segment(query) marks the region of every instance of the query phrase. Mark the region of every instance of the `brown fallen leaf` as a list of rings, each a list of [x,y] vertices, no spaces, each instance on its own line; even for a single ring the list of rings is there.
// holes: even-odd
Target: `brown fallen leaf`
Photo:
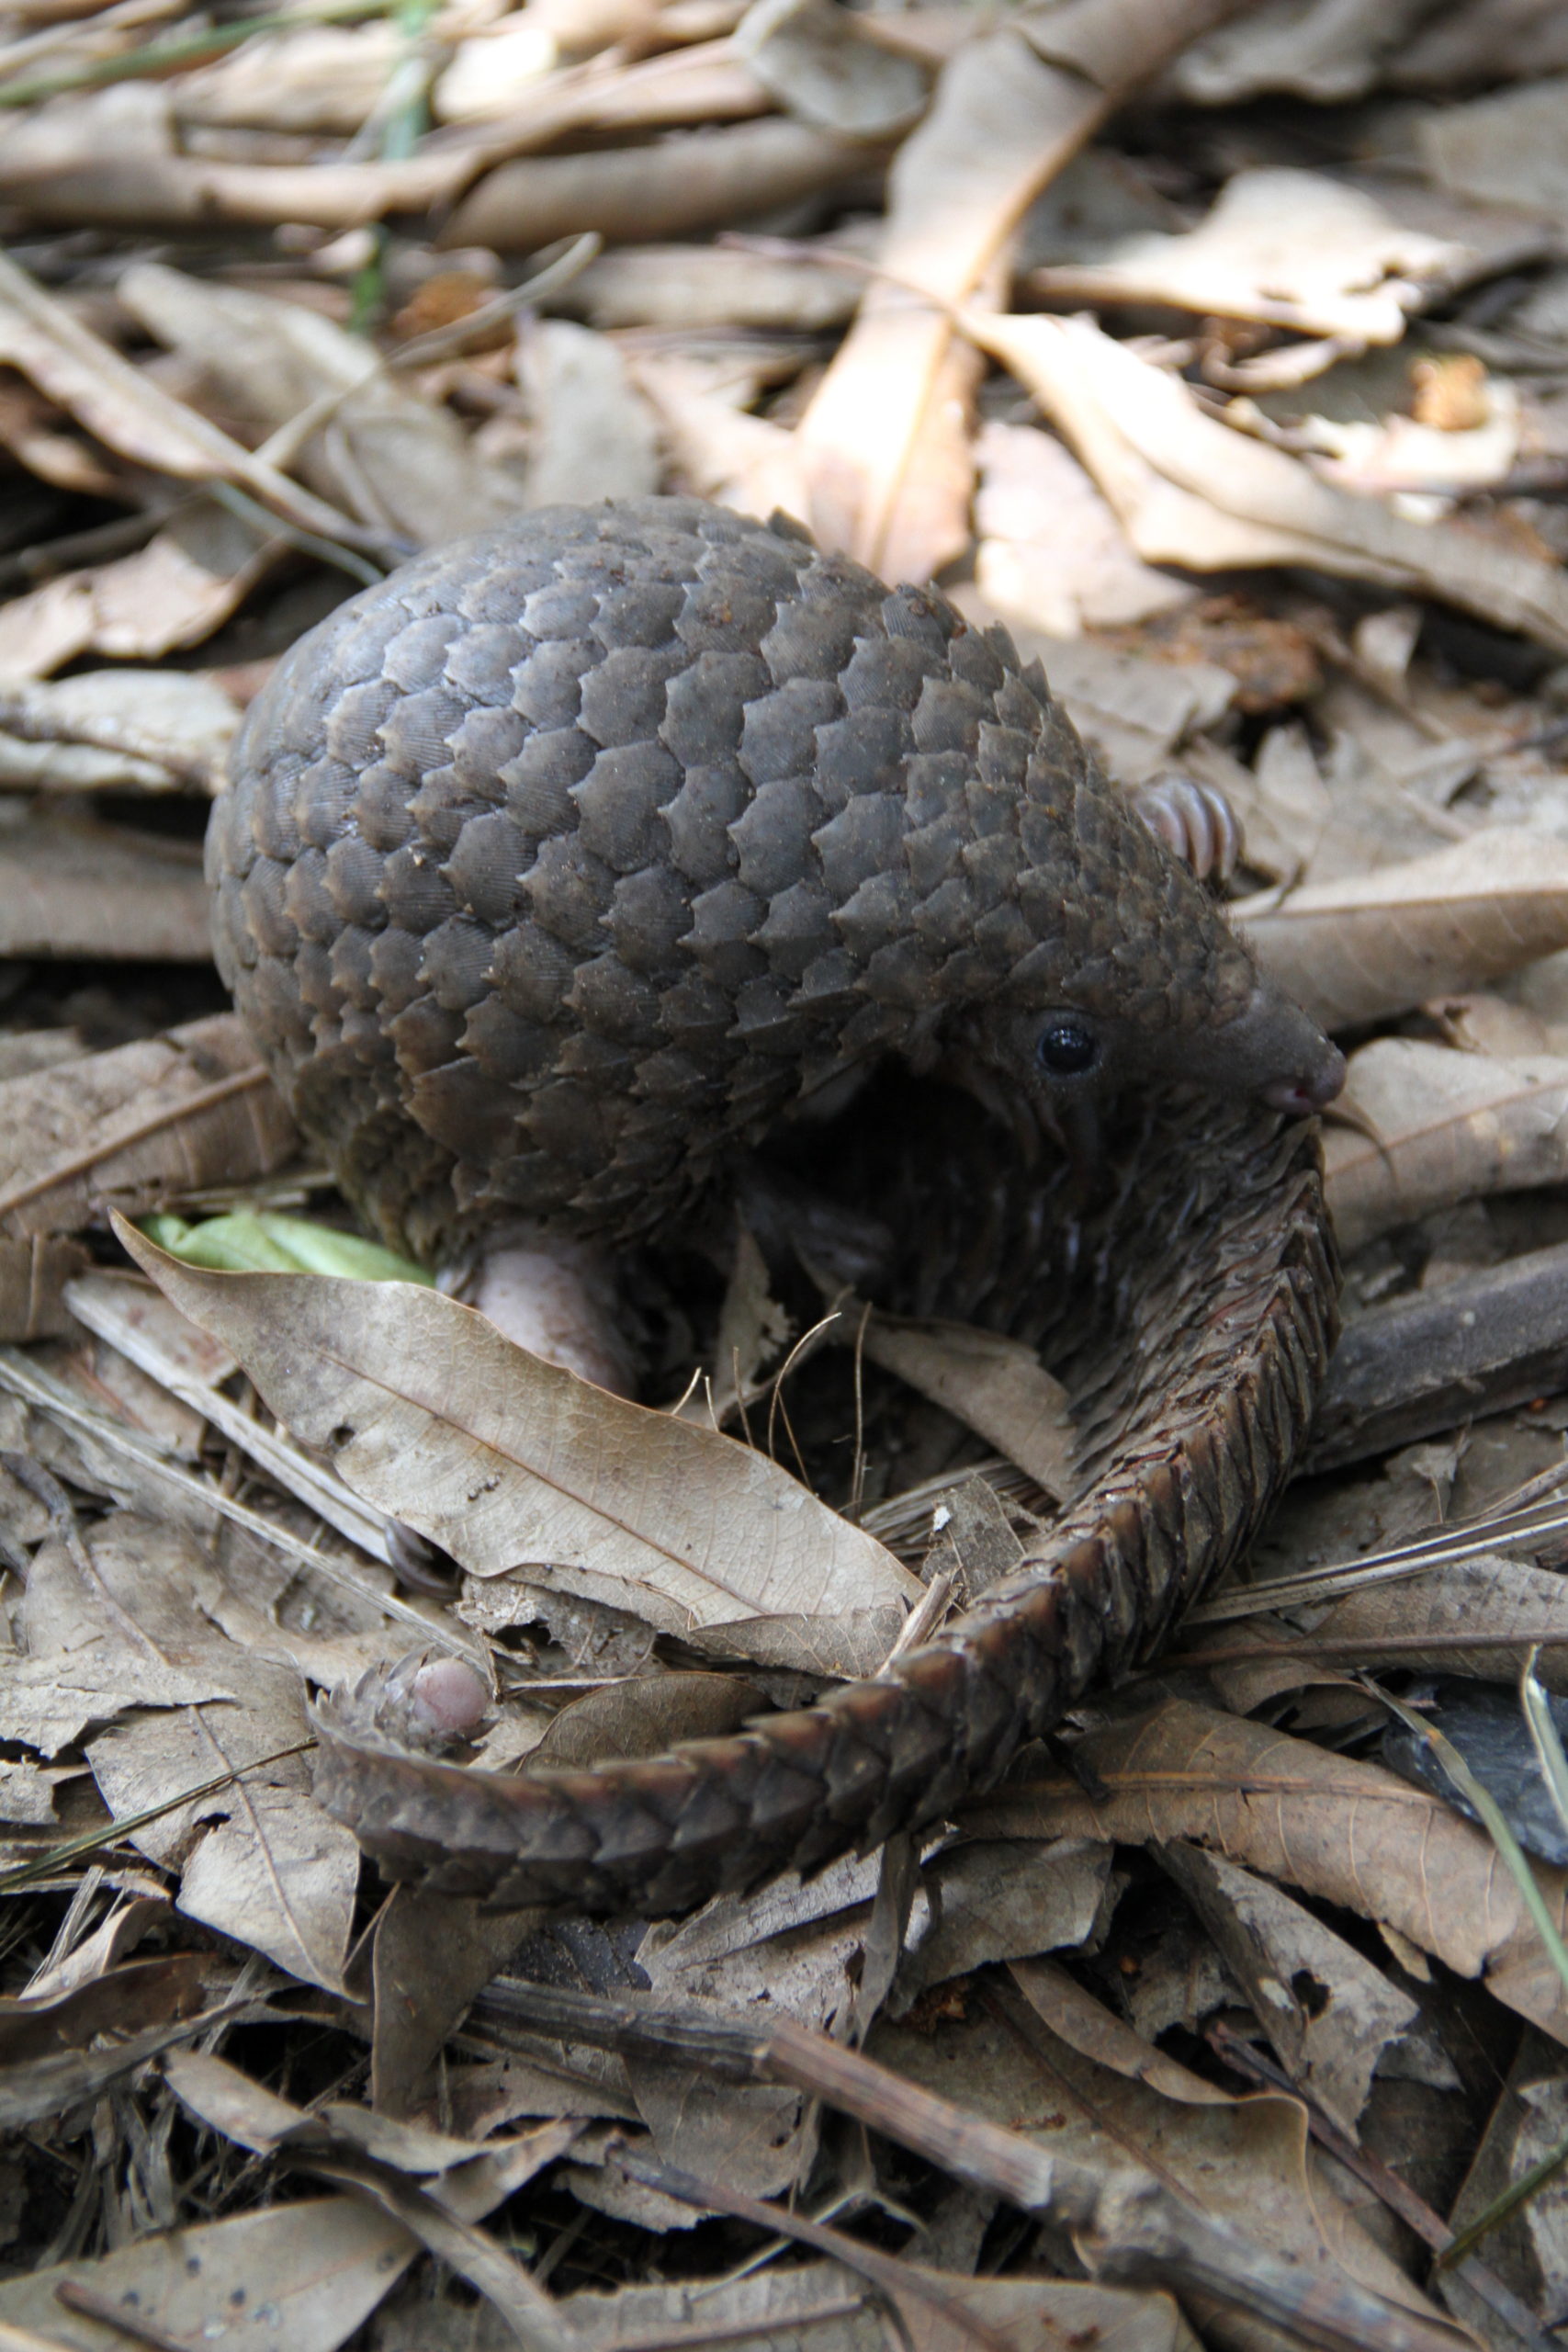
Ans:
[[[967,545],[968,454],[952,420],[945,498],[923,495],[917,475],[942,425],[952,307],[974,298],[1032,199],[1088,141],[1115,105],[1230,10],[1233,0],[1170,0],[1159,11],[1096,4],[1026,12],[1015,25],[976,31],[943,66],[928,115],[901,146],[890,171],[887,220],[876,260],[887,282],[873,286],[797,430],[803,515],[823,545],[842,548],[884,575],[922,581]]]
[[[606,1600],[670,1632],[731,1623],[761,1610],[817,1611],[919,1596],[923,1589],[884,1547],[837,1516],[773,1462],[728,1439],[615,1397],[514,1347],[479,1315],[434,1291],[399,1283],[352,1283],[309,1276],[215,1274],[177,1264],[121,1221],[117,1229],[126,1247],[186,1315],[225,1341],[296,1437],[326,1452],[354,1491],[449,1551],[470,1573],[488,1577],[525,1564],[533,1580]]]
[[[358,1848],[310,1801],[309,1766],[298,1750],[308,1739],[302,1684],[294,1668],[217,1630],[221,1580],[193,1534],[119,1512],[74,1544],[51,1539],[35,1555],[20,1629],[30,1666],[51,1665],[64,1682],[84,1652],[98,1672],[122,1657],[138,1676],[132,1713],[93,1735],[85,1745],[100,1792],[116,1819],[141,1814],[233,1771],[242,1777],[124,1833],[150,1859],[180,1873],[180,1911],[262,1952],[299,1979],[339,1991],[359,1875]],[[211,1696],[188,1697],[192,1679],[206,1681]]]
[[[205,640],[278,561],[286,542],[218,504],[200,500],[187,504],[139,551],[89,570],[69,571],[0,606],[0,673],[13,679],[41,678],[88,651],[116,658],[144,661]]]
[[[1252,2244],[1285,2256],[1326,2290],[1346,2275],[1416,2312],[1432,2308],[1353,2216],[1310,2149],[1304,2112],[1297,2101],[1278,2095],[1235,2100],[1145,2041],[1049,1960],[1017,1962],[957,2019],[946,2018],[926,2031],[878,2023],[867,2052],[924,2089],[962,2090],[965,2109],[1019,2132],[1065,2165],[1084,2164],[1101,2175],[1129,2162],[1153,2170],[1199,2212],[1227,2222]],[[1227,2312],[1221,2340],[1239,2352],[1256,2352],[1281,2339]]]
[[[241,717],[238,707],[214,680],[171,669],[139,669],[128,666],[81,673],[58,683],[12,685],[0,695],[0,785],[73,792],[109,788],[163,794],[178,788],[208,788]]]
[[[1085,627],[1126,625],[1191,601],[1193,587],[1143,564],[1134,552],[1119,521],[1079,464],[1055,437],[1034,427],[989,420],[983,424],[974,444],[981,473],[975,502],[976,588],[1008,623],[1024,622],[1052,638],[1077,639]]]
[[[945,311],[919,300],[916,288],[944,306],[972,295],[1023,209],[1098,119],[1099,106],[1079,82],[1042,61],[1020,33],[1010,28],[978,34],[943,67],[928,116],[902,145],[890,172],[887,218],[877,263],[896,284],[874,285],[864,295],[856,322],[837,353],[795,435],[800,490],[795,504],[823,545],[843,548],[878,572],[902,579],[925,579],[963,548],[968,537],[967,430],[962,413],[946,426],[958,434],[964,468],[946,467],[946,496],[934,505],[921,494],[919,535],[902,510],[917,491],[916,458],[934,408],[942,429],[939,392],[953,335]]]
[[[0,815],[21,814],[22,821],[0,825],[0,956],[90,957],[102,953],[107,942],[123,958],[206,964],[210,958],[207,899],[198,850],[190,844],[39,807],[23,815],[12,803]]]
[[[963,1824],[979,1836],[1093,1836],[1131,1843],[1188,1838],[1247,1867],[1391,1927],[1464,1976],[1483,1977],[1496,1996],[1559,2041],[1568,2041],[1568,1998],[1512,1876],[1486,1836],[1441,1801],[1379,1766],[1333,1753],[1257,1723],[1178,1700],[1088,1738],[1080,1751],[1103,1789],[1093,1798],[1064,1776],[1021,1782],[964,1806]],[[1568,1874],[1540,1864],[1535,1872],[1554,1920],[1568,1918]]]
[[[90,1223],[111,1200],[136,1216],[167,1196],[212,1183],[250,1181],[280,1166],[297,1148],[292,1123],[236,1015],[223,1013],[186,1024],[165,1035],[0,1083],[0,1231],[17,1237],[72,1233]]]
[[[886,151],[795,121],[770,118],[755,123],[673,136],[655,145],[601,150],[579,155],[525,156],[491,170],[456,208],[438,241],[442,246],[536,250],[558,238],[596,230],[610,243],[633,243],[693,234],[828,193],[876,166]]]
[[[1320,1676],[1336,1677],[1351,1666],[1438,1671],[1516,1683],[1529,1655],[1538,1647],[1537,1678],[1553,1690],[1568,1690],[1568,1591],[1562,1575],[1484,1549],[1485,1531],[1475,1532],[1468,1556],[1315,1605],[1292,1602],[1289,1619],[1261,1608],[1268,1586],[1259,1588],[1260,1612],[1239,1627],[1206,1632],[1194,1625],[1182,1645],[1183,1655],[1201,1660],[1227,1703],[1237,1714],[1252,1712],[1282,1690],[1296,1689]]]
[[[529,506],[574,502],[592,503],[605,496],[642,496],[660,489],[661,467],[655,417],[649,403],[639,393],[619,348],[609,336],[565,320],[535,320],[523,322],[518,333],[514,371],[528,411],[520,492]]]
[[[277,2205],[173,2231],[152,2232],[105,2256],[53,2264],[0,2284],[0,2326],[29,2332],[22,2345],[87,2346],[107,2340],[105,2324],[62,2309],[57,2290],[70,2283],[96,2295],[104,2311],[131,2308],[145,2325],[161,2329],[165,2341],[200,2341],[216,2308],[240,2310],[264,2303],[289,2352],[334,2352],[383,2301],[421,2250],[418,2238],[400,2223],[353,2197],[340,2194]]]
[[[481,458],[450,408],[424,400],[388,372],[372,345],[302,305],[249,290],[213,285],[151,261],[126,271],[118,288],[119,299],[152,336],[197,369],[224,413],[243,420],[263,436],[291,428],[295,447],[288,460],[321,494],[345,508],[373,514],[390,532],[422,546],[488,526],[524,507],[524,490],[515,473]]]
[[[1328,1195],[1341,1245],[1352,1250],[1378,1234],[1472,1195],[1561,1182],[1568,1170],[1568,1060],[1547,1057],[1494,1061],[1410,1038],[1377,1039],[1352,1057],[1344,1101],[1352,1114],[1366,1122],[1366,1133],[1335,1124],[1324,1143]]]
[[[918,62],[865,36],[855,15],[832,5],[832,0],[755,0],[738,27],[732,46],[773,98],[796,119],[847,135],[873,139],[891,136],[911,125],[924,109],[930,85]]]
[[[361,527],[165,390],[5,256],[0,255],[0,353],[107,446],[133,462],[181,480],[231,481],[298,527],[348,544],[359,544],[366,536]]]
[[[1383,502],[1336,488],[1283,450],[1247,436],[1204,413],[1179,377],[1141,358],[1084,318],[998,317],[977,308],[964,313],[964,332],[1017,376],[1069,441],[1120,516],[1136,550],[1150,563],[1174,562],[1200,571],[1294,563],[1437,596],[1495,625],[1517,628],[1559,651],[1568,650],[1568,585],[1558,567],[1505,537],[1460,519],[1416,523]]]
[[[1568,944],[1568,844],[1540,834],[1497,828],[1416,860],[1237,905],[1233,911],[1273,974],[1326,1028],[1335,1029],[1369,1023],[1441,997],[1473,989]]]

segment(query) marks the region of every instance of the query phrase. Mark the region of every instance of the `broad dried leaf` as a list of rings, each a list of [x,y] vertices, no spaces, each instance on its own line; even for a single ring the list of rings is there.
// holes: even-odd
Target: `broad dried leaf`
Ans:
[[[294,2352],[335,2352],[378,2306],[420,2251],[419,2241],[400,2223],[349,2196],[296,2201],[171,2232],[154,2232],[101,2258],[56,2265],[0,2283],[0,2324],[38,2330],[40,2343],[81,2352],[105,2352],[104,2324],[62,2306],[55,2290],[68,2280],[114,2306],[126,2305],[168,2341],[199,2343],[209,2339],[215,2312],[266,2312],[270,2339]]]
[[[670,1631],[728,1623],[763,1609],[821,1611],[919,1594],[919,1585],[881,1545],[839,1518],[772,1462],[728,1439],[615,1397],[514,1347],[479,1315],[435,1292],[397,1283],[352,1283],[305,1276],[213,1274],[176,1264],[122,1225],[125,1245],[184,1313],[229,1344],[269,1405],[303,1442],[322,1449],[355,1492],[412,1526],[481,1577],[528,1565],[535,1578],[611,1600]]]
[[[73,1232],[92,1222],[110,1202],[139,1215],[169,1195],[220,1182],[245,1182],[270,1172],[288,1159],[297,1145],[292,1122],[236,1015],[222,1014],[194,1022],[153,1038],[0,1083],[0,1230],[18,1238]]]
[[[653,412],[635,388],[625,358],[610,337],[569,322],[536,320],[525,323],[518,337],[514,373],[530,412],[522,492],[529,507],[561,503],[593,503],[607,496],[641,496],[660,489],[661,467]]]
[[[62,573],[34,591],[0,606],[0,675],[39,679],[89,650],[118,659],[147,661],[202,641],[234,611],[283,553],[286,542],[219,505],[202,503],[182,511],[139,552],[96,568]]]
[[[878,2024],[866,2053],[920,2085],[951,2098],[961,2086],[964,2108],[1029,2137],[1043,2151],[1105,2175],[1132,2162],[1153,2172],[1199,2211],[1228,2222],[1249,2241],[1290,2260],[1327,2287],[1345,2273],[1404,2307],[1430,2313],[1430,2306],[1359,2224],[1311,2154],[1305,2112],[1296,2100],[1274,2095],[1234,2100],[1149,2045],[1049,1961],[1012,1964],[1013,1984],[995,1984],[961,2021],[947,2017],[924,2030]],[[1262,2352],[1283,2339],[1227,2312],[1224,2340],[1233,2352]]]
[[[1496,828],[1403,865],[1307,887],[1278,899],[1239,902],[1232,910],[1274,977],[1327,1028],[1363,1024],[1444,996],[1467,992],[1568,944],[1568,843],[1533,833]]]
[[[1022,622],[1052,638],[1077,639],[1085,628],[1123,626],[1191,601],[1192,586],[1153,570],[1135,556],[1120,522],[1083,469],[1057,439],[1037,428],[989,419],[981,427],[974,446],[981,474],[973,509],[976,531],[976,583],[987,603],[1009,623]]]
[[[1020,1782],[964,1807],[964,1824],[980,1836],[1089,1836],[1131,1843],[1187,1838],[1307,1893],[1390,1926],[1466,1977],[1484,1976],[1494,1994],[1560,2041],[1568,2041],[1568,1999],[1512,1877],[1488,1838],[1443,1802],[1377,1765],[1338,1755],[1255,1723],[1176,1700],[1086,1740],[1080,1752],[1097,1776],[1097,1796],[1062,1776]],[[1540,1864],[1536,1875],[1559,1927],[1568,1916],[1568,1875]]]
[[[1529,1652],[1539,1647],[1536,1675],[1551,1690],[1568,1690],[1568,1585],[1560,1574],[1481,1549],[1462,1561],[1429,1567],[1403,1579],[1368,1584],[1324,1605],[1293,1605],[1289,1620],[1262,1607],[1268,1587],[1259,1589],[1259,1612],[1234,1632],[1192,1633],[1214,1687],[1235,1713],[1252,1713],[1270,1698],[1319,1679],[1336,1679],[1349,1665],[1435,1670],[1516,1684]],[[1483,1545],[1486,1531],[1479,1529],[1473,1541]]]
[[[1348,1109],[1368,1124],[1370,1134],[1344,1125],[1331,1125],[1324,1145],[1328,1196],[1342,1246],[1352,1250],[1378,1234],[1475,1194],[1561,1182],[1568,1172],[1568,1061],[1549,1057],[1493,1060],[1407,1038],[1376,1040],[1352,1057],[1344,1101]]]
[[[115,1819],[139,1814],[233,1771],[243,1776],[126,1834],[152,1860],[181,1871],[179,1909],[265,1954],[296,1977],[338,1991],[360,1873],[354,1839],[313,1805],[305,1758],[277,1753],[308,1738],[302,1686],[296,1669],[220,1634],[221,1580],[199,1544],[181,1531],[121,1513],[99,1524],[75,1550],[51,1539],[35,1555],[21,1621],[31,1666],[51,1665],[65,1684],[84,1652],[97,1670],[122,1659],[135,1666],[135,1713],[86,1744],[95,1777]],[[212,1695],[186,1700],[191,1679],[205,1678]]]

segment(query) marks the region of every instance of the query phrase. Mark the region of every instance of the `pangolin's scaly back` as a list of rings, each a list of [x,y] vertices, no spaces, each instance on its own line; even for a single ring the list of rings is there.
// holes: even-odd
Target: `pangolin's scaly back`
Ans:
[[[688,499],[644,499],[542,511],[424,556],[350,601],[291,650],[248,714],[209,837],[216,952],[224,978],[306,1127],[323,1142],[348,1189],[389,1240],[425,1256],[507,1211],[626,1237],[677,1215],[731,1148],[762,1135],[805,1091],[885,1050],[920,1054],[963,1010],[1001,999],[1029,1009],[1064,1002],[1198,1043],[1236,1019],[1257,986],[1256,969],[1198,888],[1096,771],[1035,667],[1022,668],[1003,631],[975,631],[934,592],[895,590],[794,535]]]

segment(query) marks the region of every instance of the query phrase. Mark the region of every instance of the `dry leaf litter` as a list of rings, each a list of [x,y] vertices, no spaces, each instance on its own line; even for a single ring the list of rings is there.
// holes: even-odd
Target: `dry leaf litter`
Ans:
[[[1568,2318],[1568,1996],[1546,1938],[1568,1920],[1568,1846],[1540,1784],[1515,1686],[1568,1691],[1568,14],[1544,0],[1067,0],[1011,9],[807,0],[349,0],[186,14],[175,0],[20,0],[0,28],[0,2338],[6,2346],[737,2347],[1538,2347]],[[310,1795],[309,1693],[400,1672],[493,1769],[649,1755],[869,1673],[1011,1568],[1058,1490],[1060,1400],[1032,1353],[987,1332],[880,1313],[841,1281],[807,1315],[744,1235],[728,1273],[637,1301],[649,1415],[605,1396],[580,1412],[561,1501],[559,1380],[504,1341],[468,1351],[444,1413],[399,1377],[459,1311],[431,1289],[322,1279],[319,1233],[347,1223],[223,999],[209,960],[199,840],[237,718],[297,635],[410,552],[537,505],[669,489],[792,516],[892,580],[939,581],[971,620],[1004,620],[1117,780],[1224,797],[1246,836],[1229,892],[1259,955],[1350,1052],[1325,1154],[1347,1273],[1347,1328],[1305,1467],[1242,1577],[1193,1609],[1163,1657],[934,1833],[660,1923],[502,1915],[382,1885]],[[1535,1852],[1536,1911],[1454,1785],[1415,1775],[1381,1689],[1445,1722]],[[373,1463],[327,1442],[353,1381],[393,1397],[396,1438]],[[115,1214],[182,1246],[150,1282],[112,1238]],[[476,1418],[505,1466],[504,1508],[472,1507]],[[252,1382],[284,1350],[294,1367],[287,1427]],[[389,1528],[418,1504],[452,1559]]]

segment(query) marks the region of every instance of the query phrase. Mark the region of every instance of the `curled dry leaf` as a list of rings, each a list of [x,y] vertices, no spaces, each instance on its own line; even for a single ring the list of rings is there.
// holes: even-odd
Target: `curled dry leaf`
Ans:
[[[761,1610],[824,1611],[892,1599],[917,1600],[922,1588],[882,1545],[841,1520],[778,1466],[730,1440],[620,1399],[515,1348],[479,1315],[435,1292],[398,1283],[351,1283],[308,1276],[212,1274],[175,1263],[121,1222],[119,1238],[182,1312],[225,1341],[295,1436],[325,1451],[354,1491],[413,1527],[481,1577],[527,1565],[534,1579],[609,1600],[671,1632],[734,1622]]]
[[[996,317],[977,309],[964,314],[965,331],[1022,381],[1077,452],[1121,518],[1136,550],[1150,563],[1173,562],[1199,571],[1297,563],[1404,590],[1424,591],[1498,626],[1517,628],[1559,651],[1568,650],[1568,585],[1559,566],[1465,520],[1416,523],[1381,502],[1336,488],[1283,450],[1249,437],[1204,413],[1179,378],[1143,359],[1083,318]]]
[[[167,1195],[215,1183],[250,1181],[280,1166],[297,1148],[292,1122],[236,1015],[223,1014],[195,1022],[156,1037],[0,1083],[0,1233],[21,1237],[77,1232],[113,1202],[137,1216]]]
[[[1131,1843],[1186,1838],[1365,1917],[1387,1923],[1464,1976],[1485,1978],[1494,1994],[1560,2041],[1568,2041],[1568,1995],[1549,1959],[1518,1888],[1488,1838],[1444,1803],[1377,1765],[1337,1755],[1255,1723],[1175,1700],[1087,1739],[1078,1752],[1098,1778],[1096,1796],[1064,1776],[1015,1784],[964,1807],[964,1825],[981,1836],[1092,1836]],[[1536,1873],[1554,1919],[1568,1917],[1568,1877],[1543,1866]]]
[[[1366,1123],[1368,1133],[1334,1125],[1325,1139],[1328,1197],[1342,1246],[1351,1250],[1380,1233],[1472,1195],[1560,1182],[1568,1171],[1568,1060],[1546,1057],[1493,1060],[1415,1040],[1396,1038],[1375,1041],[1352,1057],[1344,1101],[1348,1109]]]
[[[1353,2137],[1379,2062],[1391,2043],[1404,2036],[1419,2016],[1419,2006],[1348,1943],[1281,1890],[1224,1857],[1179,1840],[1161,1849],[1160,1860],[1191,1899],[1294,2083]]]
[[[1205,314],[1259,321],[1302,334],[1342,337],[1355,345],[1396,343],[1427,286],[1445,284],[1462,256],[1461,247],[1401,225],[1369,195],[1315,172],[1274,167],[1238,172],[1228,180],[1210,214],[1191,231],[1175,235],[1146,232],[1111,241],[1100,254],[1032,271],[1030,284],[1056,303],[1163,303]]]
[[[890,137],[918,119],[927,100],[927,77],[914,59],[898,53],[863,34],[856,16],[824,0],[754,0],[733,37],[735,49],[778,103],[799,119],[834,131],[864,138]]]
[[[1351,1026],[1405,1012],[1434,998],[1469,991],[1568,944],[1568,843],[1526,831],[1496,829],[1406,863],[1236,905],[1233,913],[1276,978],[1329,1030]]]

